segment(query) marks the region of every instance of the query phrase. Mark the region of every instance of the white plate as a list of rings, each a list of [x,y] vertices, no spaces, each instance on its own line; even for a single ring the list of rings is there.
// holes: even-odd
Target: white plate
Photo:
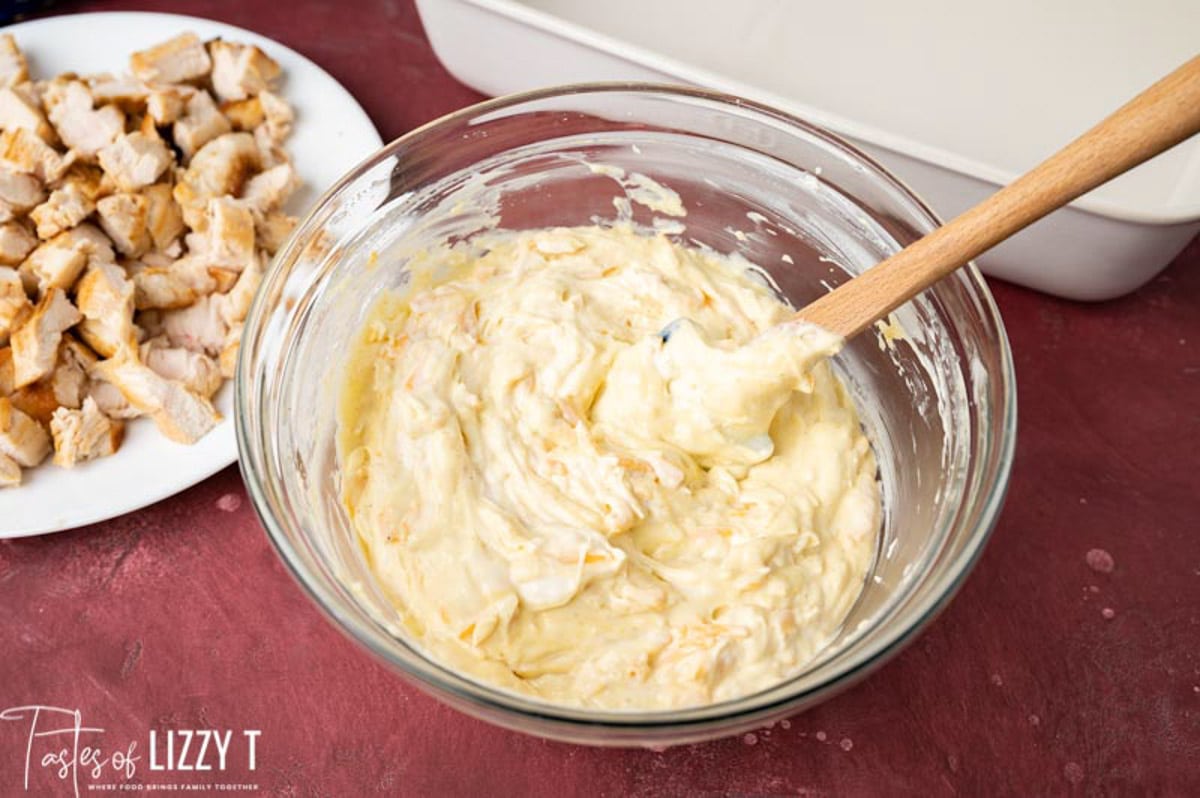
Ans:
[[[288,211],[302,214],[328,186],[382,144],[379,134],[359,104],[336,80],[307,58],[271,40],[241,28],[193,17],[166,14],[121,12],[70,15],[16,24],[3,30],[14,35],[29,59],[32,75],[45,79],[66,71],[126,73],[128,54],[189,30],[205,39],[221,36],[234,41],[255,44],[281,64],[285,77],[281,92],[296,111],[296,124],[286,146],[305,185],[289,203]],[[22,486],[0,490],[0,539],[64,530],[112,518],[177,493],[236,461],[237,451],[232,419],[234,386],[227,382],[214,400],[225,420],[196,444],[187,446],[166,441],[147,418],[129,422],[125,441],[118,453],[66,471],[49,463],[25,471]]]

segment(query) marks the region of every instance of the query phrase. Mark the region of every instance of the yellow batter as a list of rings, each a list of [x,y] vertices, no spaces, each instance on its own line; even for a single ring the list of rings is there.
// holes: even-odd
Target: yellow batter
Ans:
[[[790,310],[750,274],[747,261],[687,248],[621,226],[497,233],[484,243],[428,252],[412,264],[414,279],[406,291],[378,303],[351,358],[339,413],[343,498],[375,574],[413,636],[437,659],[482,681],[559,704],[632,709],[676,708],[729,699],[770,687],[802,669],[833,636],[862,589],[881,519],[875,461],[852,404],[825,359],[841,345],[835,336],[807,325],[773,328]]]

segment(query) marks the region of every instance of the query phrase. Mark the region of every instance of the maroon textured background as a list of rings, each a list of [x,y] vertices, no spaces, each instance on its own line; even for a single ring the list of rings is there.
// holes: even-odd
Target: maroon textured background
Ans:
[[[36,702],[82,709],[85,722],[105,727],[105,746],[145,739],[149,728],[261,728],[257,772],[246,773],[242,747],[231,752],[232,772],[171,779],[139,769],[141,781],[249,781],[277,795],[613,795],[756,794],[857,795],[1199,793],[1200,787],[1200,245],[1198,240],[1162,275],[1134,296],[1101,305],[1076,305],[996,282],[993,286],[1013,341],[1020,388],[1020,435],[1008,504],[988,549],[959,596],[923,637],[863,684],[825,705],[755,735],[661,752],[600,750],[551,743],[488,727],[443,707],[395,677],[329,626],[283,570],[256,520],[234,467],[150,509],[75,532],[0,544],[0,708]],[[199,14],[251,28],[301,51],[328,70],[358,97],[386,139],[478,98],[450,78],[434,59],[409,2],[79,3],[59,7],[62,11],[141,8]],[[0,795],[20,794],[25,735],[22,723],[0,723]],[[35,773],[32,791],[69,795],[69,787]]]

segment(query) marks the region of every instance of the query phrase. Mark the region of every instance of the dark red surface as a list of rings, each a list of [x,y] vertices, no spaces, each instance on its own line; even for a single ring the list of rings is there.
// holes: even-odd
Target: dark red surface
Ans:
[[[81,709],[85,725],[102,726],[105,751],[138,741],[140,783],[255,783],[268,795],[689,795],[762,794],[855,795],[1200,793],[1200,272],[1200,242],[1195,242],[1164,274],[1134,296],[1101,305],[1077,305],[999,283],[993,285],[1012,339],[1020,387],[1020,436],[1008,504],[988,549],[955,602],[918,641],[867,681],[831,702],[758,734],[661,752],[600,750],[550,743],[493,728],[448,710],[398,679],[328,625],[284,571],[253,514],[235,468],[149,509],[98,526],[36,539],[0,543],[0,708],[36,703]],[[192,2],[80,3],[62,10],[149,8],[209,16],[254,29],[307,54],[357,95],[386,139],[478,97],[448,77],[431,53],[409,2]],[[149,731],[232,728],[231,771],[222,775],[150,773],[144,747]],[[21,722],[0,722],[0,795],[21,795],[27,728]],[[39,769],[35,754],[31,793],[68,795],[71,787]],[[242,729],[260,729],[257,771],[247,772]]]

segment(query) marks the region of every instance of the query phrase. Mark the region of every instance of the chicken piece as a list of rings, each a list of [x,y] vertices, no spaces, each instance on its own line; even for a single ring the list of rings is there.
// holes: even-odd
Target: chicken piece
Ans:
[[[264,125],[260,127],[263,131],[268,141],[277,146],[281,144],[290,135],[294,118],[294,112],[290,105],[280,96],[271,91],[262,91],[258,96],[264,115]]]
[[[18,409],[6,397],[0,397],[0,454],[5,455],[25,467],[32,467],[41,463],[50,452],[50,438],[40,424]]]
[[[246,99],[222,102],[219,106],[220,111],[232,124],[234,130],[251,132],[257,127],[265,122],[265,117],[260,100],[256,97],[250,97]]]
[[[87,350],[68,333],[63,336],[54,370],[49,376],[11,392],[10,398],[13,405],[43,425],[49,424],[55,410],[60,407],[79,408],[87,394],[88,370],[96,357],[82,358],[75,352],[75,348]]]
[[[256,256],[250,265],[245,268],[230,292],[223,294],[213,294],[203,297],[190,306],[165,312],[162,317],[162,327],[172,346],[179,346],[216,357],[226,348],[231,329],[236,325],[244,321],[250,305],[263,277],[262,260]]]
[[[77,157],[72,151],[64,156],[60,154],[35,133],[24,128],[5,128],[0,134],[0,166],[16,171],[36,176],[42,183],[53,183],[60,179]]]
[[[188,95],[182,88],[171,86],[152,88],[146,100],[146,114],[156,125],[163,126],[173,123],[184,113]]]
[[[172,129],[173,139],[183,154],[185,162],[209,142],[231,131],[232,127],[229,121],[219,110],[211,96],[206,91],[195,91],[186,99],[185,112],[175,122]]]
[[[126,75],[116,76],[110,74],[90,75],[86,82],[96,105],[113,104],[125,112],[136,113],[144,111],[153,90],[144,83]]]
[[[148,228],[148,217],[149,201],[141,194],[123,192],[106,197],[96,204],[98,220],[102,229],[111,238],[116,249],[122,254],[129,257],[137,257],[145,253],[153,243]]]
[[[250,208],[242,202],[226,197],[210,199],[208,206],[208,223],[202,250],[204,258],[210,267],[224,268],[239,273],[256,257],[254,216]]]
[[[11,342],[14,370],[14,384],[18,389],[50,374],[54,367],[63,332],[78,323],[83,317],[61,289],[54,288],[46,293],[22,326],[11,335]]]
[[[99,151],[99,160],[105,171],[122,191],[134,191],[155,182],[173,161],[171,152],[160,138],[140,132],[125,134]]]
[[[142,82],[164,84],[188,82],[202,78],[210,72],[212,63],[208,53],[200,39],[194,33],[186,32],[151,48],[133,53],[130,57],[130,71]]]
[[[217,39],[209,43],[212,65],[212,84],[215,93],[220,101],[240,100],[256,95],[262,91],[271,88],[281,75],[281,66],[256,46],[236,44]]]
[[[221,375],[227,379],[234,379],[236,369],[237,357],[240,345],[244,324],[239,322],[232,326],[226,334],[225,343],[219,354],[218,359]]]
[[[89,265],[114,262],[115,256],[113,245],[109,238],[96,226],[89,222],[85,222],[54,237],[49,243],[65,248],[73,248],[82,251],[87,257]]]
[[[53,462],[62,467],[71,468],[82,462],[115,453],[121,444],[124,434],[124,422],[113,420],[104,415],[93,398],[88,397],[79,410],[61,407],[55,411],[49,424],[53,440],[54,455]]]
[[[259,173],[250,178],[246,183],[240,197],[260,214],[264,214],[281,207],[298,187],[300,182],[291,163],[282,163]]]
[[[20,264],[38,244],[37,238],[21,222],[9,221],[0,224],[0,263],[10,267]]]
[[[181,211],[173,196],[171,186],[159,183],[143,189],[141,193],[146,200],[146,226],[154,248],[163,251],[170,249],[172,245],[186,229]]]
[[[15,487],[20,485],[22,480],[22,470],[19,464],[14,460],[6,455],[0,454],[0,487]]]
[[[0,86],[11,87],[28,81],[29,77],[27,63],[24,55],[18,47],[14,38],[10,33],[0,34]]]
[[[24,94],[12,88],[0,88],[0,127],[7,129],[23,128],[32,132],[45,141],[53,143],[55,139],[55,132],[36,101],[32,101]]]
[[[80,280],[76,290],[76,297],[83,319],[78,331],[83,340],[97,353],[106,357],[111,357],[126,349],[135,349],[137,340],[133,323],[134,301],[134,285],[119,266],[111,263],[97,263],[92,265]]]
[[[265,215],[256,217],[256,235],[257,245],[270,256],[274,256],[287,240],[296,227],[298,222],[297,218],[277,211],[272,211]]]
[[[0,346],[7,342],[12,332],[21,326],[32,312],[33,307],[27,296],[23,283],[16,270],[8,267],[0,267]]]
[[[189,256],[179,259],[166,266],[152,266],[135,262],[129,265],[135,292],[135,306],[138,310],[153,309],[173,309],[185,307],[217,289],[217,282],[209,273],[204,262],[198,257]]]
[[[239,196],[248,178],[258,171],[261,165],[261,155],[251,135],[246,133],[227,133],[212,140],[195,154],[174,188],[174,197],[181,207],[185,223],[196,232],[204,232],[207,225],[207,208],[209,199],[228,195]]]
[[[215,360],[207,355],[180,347],[172,347],[164,337],[149,340],[140,346],[141,361],[162,377],[178,382],[197,395],[210,399],[222,385],[223,379],[219,366]]]
[[[86,266],[88,258],[86,253],[75,247],[64,247],[53,241],[43,243],[32,252],[20,266],[20,272],[33,278],[37,294],[42,297],[51,289],[69,289]]]
[[[97,377],[117,387],[130,405],[152,417],[161,433],[173,441],[192,444],[213,428],[220,421],[220,416],[208,399],[191,392],[179,382],[164,378],[142,363],[129,351],[122,351],[117,356],[98,362],[92,371]]]
[[[41,181],[33,175],[0,167],[0,222],[7,222],[18,216],[23,214],[44,201],[46,194]]]
[[[125,114],[115,105],[104,105],[97,110],[92,93],[85,84],[77,80],[57,80],[50,83],[45,93],[45,99],[49,117],[63,144],[87,160],[93,159],[101,149],[113,143],[125,131]]]
[[[146,414],[132,406],[116,386],[102,380],[93,378],[88,384],[88,396],[94,400],[102,412],[107,416],[114,419],[129,419],[139,417]]]
[[[49,239],[79,224],[96,209],[96,204],[88,195],[78,181],[68,181],[51,193],[47,200],[30,211],[30,217],[37,227],[37,235],[43,239]]]

